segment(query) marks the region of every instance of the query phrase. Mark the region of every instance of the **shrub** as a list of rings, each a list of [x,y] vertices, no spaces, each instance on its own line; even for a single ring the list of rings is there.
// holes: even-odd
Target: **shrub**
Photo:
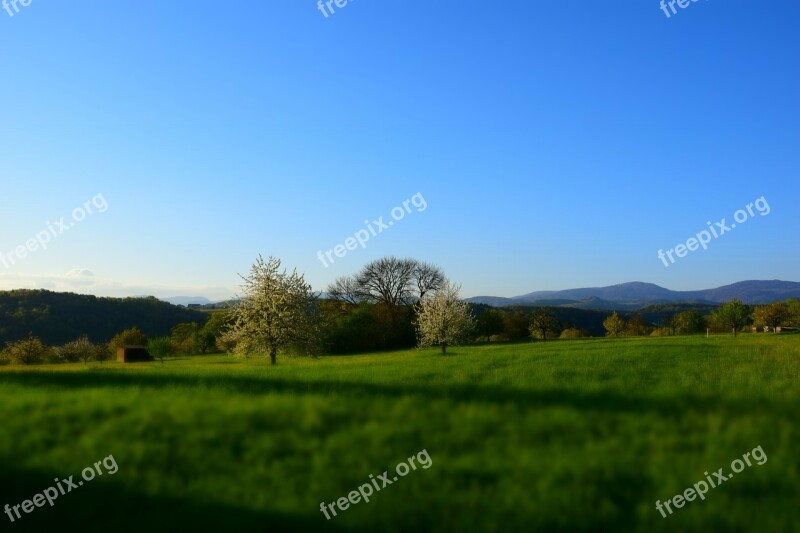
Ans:
[[[666,327],[660,327],[662,328],[657,328],[653,330],[650,336],[654,336],[658,337],[663,336],[670,336],[672,335],[672,331],[670,328]]]
[[[570,328],[564,329],[561,333],[560,338],[565,339],[584,338],[589,337],[589,333],[584,330],[572,327],[574,328]]]

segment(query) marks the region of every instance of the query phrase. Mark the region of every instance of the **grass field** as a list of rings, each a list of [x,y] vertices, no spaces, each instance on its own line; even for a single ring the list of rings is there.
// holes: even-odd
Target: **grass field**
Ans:
[[[620,531],[800,531],[800,336],[743,335],[736,339],[727,336],[584,340],[456,348],[448,357],[426,350],[319,359],[280,359],[277,368],[262,360],[237,361],[225,356],[187,358],[166,363],[0,367],[0,505],[17,505],[73,474],[112,454],[119,471],[101,476],[12,523],[2,514],[3,531],[43,531],[48,527],[87,531]],[[655,508],[655,500],[666,501],[718,469],[760,445],[769,460],[745,470],[664,519]],[[387,470],[425,448],[433,462],[429,469],[419,468],[328,521],[319,510],[320,503],[337,500]]]

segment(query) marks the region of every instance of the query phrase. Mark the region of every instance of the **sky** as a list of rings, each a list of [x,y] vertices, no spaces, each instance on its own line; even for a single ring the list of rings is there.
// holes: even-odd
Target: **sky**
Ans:
[[[315,0],[54,2],[34,0],[0,10],[0,228],[0,289],[35,288],[105,295],[202,295],[216,301],[234,295],[256,256],[275,256],[302,273],[316,290],[382,256],[412,257],[439,265],[462,289],[462,296],[513,296],[531,292],[644,281],[676,290],[703,289],[749,279],[799,280],[800,56],[800,3],[792,1],[699,0],[666,15],[657,0],[559,1],[352,0],[323,14]],[[728,229],[705,246],[678,256],[676,247],[725,218]],[[740,208],[747,220],[730,227]]]

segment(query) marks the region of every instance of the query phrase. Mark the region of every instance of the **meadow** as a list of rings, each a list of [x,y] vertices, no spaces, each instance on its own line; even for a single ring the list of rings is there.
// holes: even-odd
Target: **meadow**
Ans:
[[[0,505],[21,503],[66,477],[112,454],[119,471],[98,477],[12,523],[2,514],[3,531],[41,531],[51,528],[92,531],[800,531],[800,335],[745,335],[738,336],[595,339],[455,347],[446,357],[431,349],[315,359],[282,357],[274,368],[265,359],[237,360],[225,355],[184,358],[144,364],[79,364],[0,368]],[[707,476],[760,445],[769,460],[751,467],[665,518],[654,508]],[[327,521],[319,503],[333,502],[423,449],[431,456],[431,468],[418,469]]]

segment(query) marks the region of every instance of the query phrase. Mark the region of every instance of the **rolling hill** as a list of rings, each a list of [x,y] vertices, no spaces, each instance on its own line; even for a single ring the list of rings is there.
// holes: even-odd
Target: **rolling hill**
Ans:
[[[0,291],[0,345],[27,337],[29,333],[52,345],[63,344],[85,334],[94,342],[105,342],[124,329],[136,326],[150,337],[168,335],[172,327],[180,323],[191,322],[204,323],[209,314],[175,306],[152,297],[132,298],[107,298],[69,293],[60,293],[43,290],[16,290],[12,291]]]
[[[790,298],[800,298],[800,283],[796,282],[775,280],[768,281],[750,280],[710,289],[693,291],[674,291],[651,283],[633,282],[604,287],[582,288],[554,291],[538,291],[511,298],[483,296],[466,299],[471,303],[480,303],[493,306],[526,305],[565,307],[573,307],[583,309],[599,309],[628,310],[639,309],[653,304],[678,303],[713,305],[737,298],[750,305],[763,304]]]

